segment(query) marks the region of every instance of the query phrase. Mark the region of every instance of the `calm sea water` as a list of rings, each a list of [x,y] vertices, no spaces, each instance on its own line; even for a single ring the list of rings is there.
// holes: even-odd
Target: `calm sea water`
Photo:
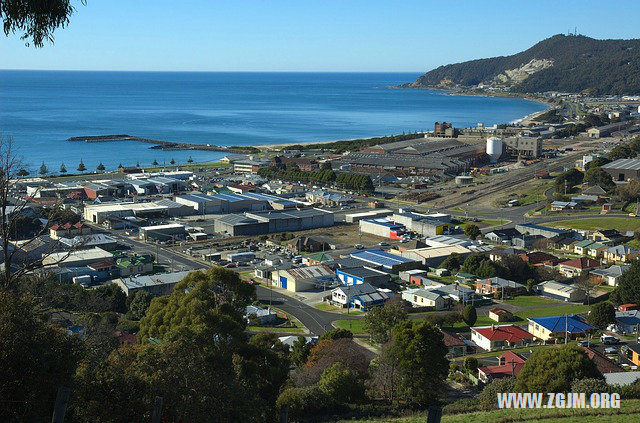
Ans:
[[[254,145],[344,139],[394,134],[432,129],[435,121],[449,120],[459,127],[483,122],[487,124],[508,122],[543,109],[545,105],[522,99],[450,96],[437,91],[388,89],[390,85],[412,81],[420,75],[411,73],[191,73],[0,71],[0,134],[12,137],[22,158],[35,170],[43,160],[50,170],[57,171],[63,161],[70,172],[82,160],[90,171],[102,162],[108,169],[123,165],[149,165],[155,160],[168,163],[172,158],[183,163],[191,156],[195,162],[219,159],[223,154],[213,152],[183,151],[164,152],[150,149],[148,144],[124,141],[104,143],[67,142],[68,137],[84,135],[127,134],[164,140],[223,145]]]

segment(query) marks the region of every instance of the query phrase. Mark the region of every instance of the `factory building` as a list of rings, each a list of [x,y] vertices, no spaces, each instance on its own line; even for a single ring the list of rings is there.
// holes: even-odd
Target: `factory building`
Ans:
[[[109,218],[142,217],[164,217],[183,216],[193,214],[193,208],[167,199],[153,202],[91,204],[85,205],[84,212],[84,219],[94,223],[101,224]]]
[[[370,249],[368,250],[363,250],[355,251],[350,254],[350,257],[357,260],[367,267],[375,267],[390,273],[397,274],[401,271],[404,271],[423,267],[420,261],[405,257],[389,253],[380,249]]]
[[[267,233],[297,231],[324,227],[333,226],[334,222],[334,216],[332,212],[313,208],[309,209],[280,211],[248,212],[243,215],[235,214],[222,216],[214,220],[214,231],[218,233],[224,233],[234,236],[243,236],[258,235]]]
[[[139,230],[139,238],[143,240],[157,240],[161,241],[174,240],[184,236],[186,233],[185,226],[177,223],[172,224],[156,225],[152,226],[142,227]]]
[[[405,227],[402,225],[396,224],[388,218],[379,218],[377,219],[365,219],[360,221],[359,224],[360,232],[397,240],[402,238],[402,236],[405,232]]]
[[[542,138],[536,137],[525,137],[518,136],[514,137],[509,137],[501,139],[504,147],[504,152],[508,155],[514,157],[533,158],[537,158],[541,156],[543,143]]]
[[[611,175],[612,179],[620,182],[632,180],[640,181],[640,159],[619,159],[605,165],[601,166],[602,169]]]

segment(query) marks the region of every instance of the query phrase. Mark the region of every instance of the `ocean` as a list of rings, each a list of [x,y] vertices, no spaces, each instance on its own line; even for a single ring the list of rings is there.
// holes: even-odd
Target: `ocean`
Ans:
[[[451,96],[441,91],[392,89],[388,87],[416,80],[418,73],[246,73],[27,71],[0,71],[0,135],[13,138],[18,154],[34,173],[43,161],[50,171],[57,172],[62,162],[70,172],[76,169],[81,159],[89,171],[101,162],[110,170],[121,164],[149,166],[155,160],[168,164],[172,159],[183,164],[191,157],[196,163],[222,158],[223,153],[198,151],[162,151],[149,149],[150,145],[131,141],[91,143],[65,141],[69,137],[87,135],[124,134],[170,141],[223,145],[255,145],[350,139],[431,130],[435,121],[448,121],[459,127],[509,122],[544,109],[544,104],[524,99],[465,96]]]

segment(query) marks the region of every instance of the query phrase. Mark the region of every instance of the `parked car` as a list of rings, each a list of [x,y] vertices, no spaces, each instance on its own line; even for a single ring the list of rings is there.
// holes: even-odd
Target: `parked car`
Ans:
[[[389,243],[382,241],[383,242],[379,242],[378,245],[381,246],[385,247],[390,245]]]
[[[619,342],[619,339],[615,337],[607,335],[602,335],[600,338],[603,344],[607,345],[616,344]]]
[[[225,268],[234,268],[238,266],[234,263],[228,263],[223,266]]]
[[[617,354],[618,350],[618,348],[616,347],[608,347],[604,349],[605,354]]]
[[[593,343],[587,340],[579,340],[577,343],[578,346],[589,347],[592,345],[593,345]]]
[[[362,249],[365,247],[361,244],[356,244],[355,243],[354,248],[360,250],[358,249]]]

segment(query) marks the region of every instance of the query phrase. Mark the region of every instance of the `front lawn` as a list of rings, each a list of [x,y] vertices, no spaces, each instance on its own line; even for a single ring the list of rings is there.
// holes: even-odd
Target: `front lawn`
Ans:
[[[561,304],[557,301],[540,296],[529,296],[523,295],[521,296],[517,296],[513,298],[505,300],[504,303],[519,307],[524,307],[544,305]]]
[[[620,231],[630,230],[635,231],[640,231],[640,218],[624,217],[599,217],[597,218],[591,218],[573,219],[556,222],[546,224],[544,225],[559,228],[563,228],[581,230],[597,230],[616,229]]]
[[[556,316],[567,314],[579,314],[588,312],[590,308],[588,305],[576,304],[568,304],[566,305],[559,305],[554,307],[538,308],[524,310],[517,312],[517,316],[525,320],[529,318],[539,317]]]
[[[360,319],[356,320],[338,320],[334,322],[334,325],[340,328],[345,329],[350,331],[354,334],[365,334],[367,333],[364,326],[364,319]]]

